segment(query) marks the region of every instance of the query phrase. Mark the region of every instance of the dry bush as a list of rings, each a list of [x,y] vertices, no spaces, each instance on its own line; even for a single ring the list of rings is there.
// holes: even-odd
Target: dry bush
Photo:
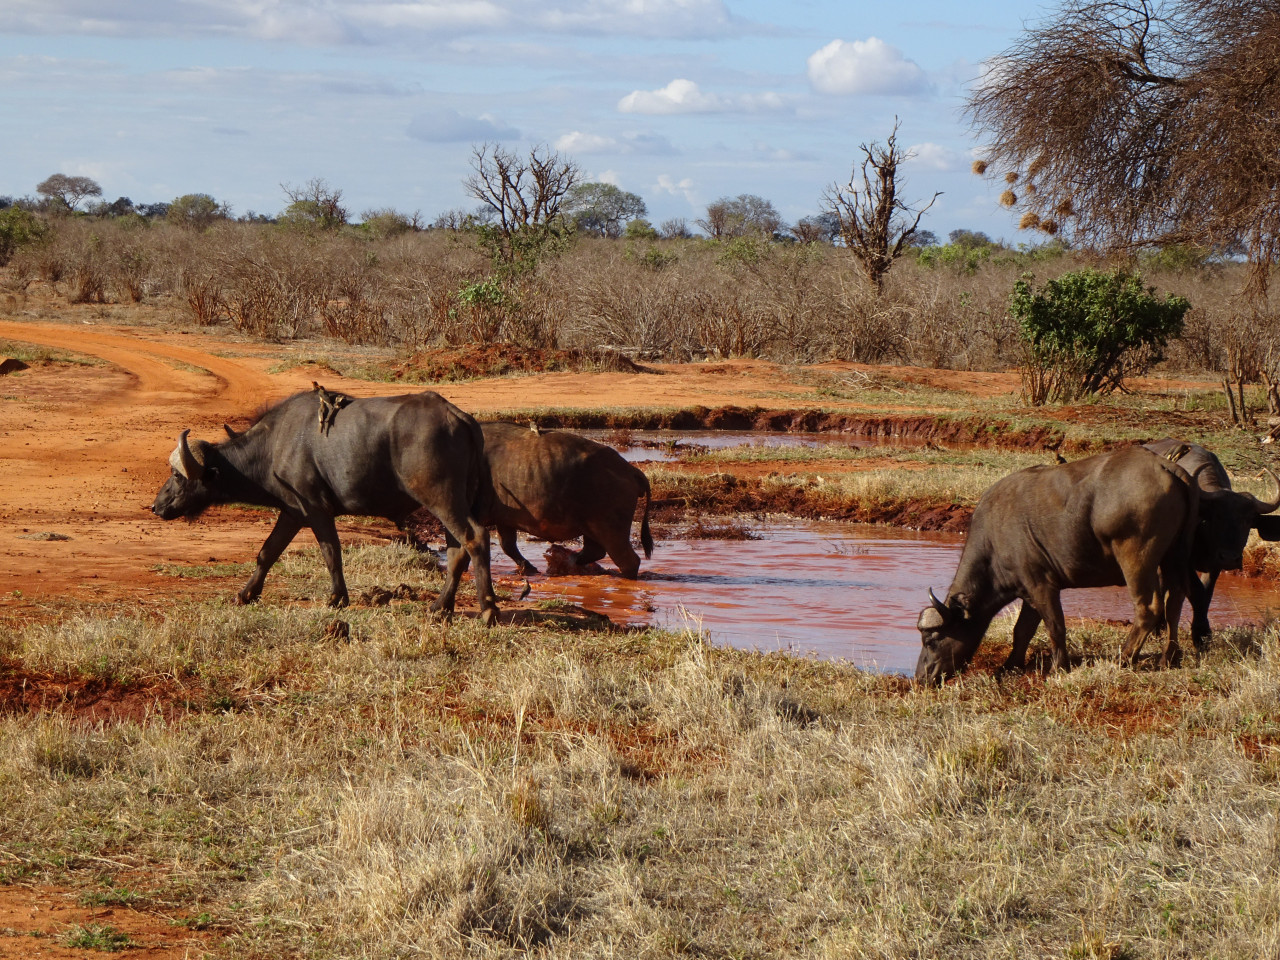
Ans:
[[[607,345],[633,358],[666,360],[742,356],[797,362],[842,359],[976,370],[1009,369],[1022,364],[1021,339],[1006,309],[1015,279],[1030,271],[1040,283],[1097,261],[1067,252],[947,248],[900,260],[877,297],[845,250],[819,244],[777,244],[762,239],[625,241],[585,237],[517,277],[499,278],[472,233],[453,230],[410,231],[383,237],[355,229],[312,234],[263,224],[221,223],[201,233],[169,225],[67,218],[55,222],[51,241],[17,251],[12,274],[43,279],[81,301],[175,297],[198,325],[230,321],[247,334],[275,339],[324,334],[350,343],[392,346],[411,353],[435,346],[501,342],[542,349]],[[1242,265],[1163,256],[1143,265],[1158,290],[1188,297],[1194,308],[1184,338],[1171,344],[1164,370],[1195,372],[1218,369],[1257,340],[1231,292],[1241,286]]]

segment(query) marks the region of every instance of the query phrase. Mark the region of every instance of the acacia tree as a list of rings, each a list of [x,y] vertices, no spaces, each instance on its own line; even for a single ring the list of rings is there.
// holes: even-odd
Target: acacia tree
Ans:
[[[464,189],[492,214],[492,223],[479,226],[481,240],[496,262],[506,269],[531,266],[551,242],[564,235],[561,211],[566,195],[580,179],[580,170],[576,164],[543,145],[534,146],[526,159],[497,144],[487,143],[473,147],[472,173],[464,182]]]
[[[1102,250],[1132,252],[1144,245],[1192,244],[1245,251],[1251,267],[1242,295],[1242,311],[1265,336],[1248,338],[1255,350],[1280,339],[1267,303],[1269,273],[1280,253],[1280,5],[1276,0],[1068,0],[1046,24],[1030,31],[994,62],[968,99],[967,110],[986,146],[986,158],[974,170],[1004,179],[1007,188],[1001,202],[1023,208],[1022,226],[1067,232],[1075,244]],[[1228,348],[1227,371],[1251,368]]]
[[[59,172],[49,176],[36,187],[37,193],[45,197],[59,207],[67,211],[73,211],[81,201],[87,197],[102,195],[102,187],[91,177],[67,175]]]
[[[883,146],[875,143],[860,145],[863,157],[860,170],[856,167],[846,187],[832,186],[823,197],[826,209],[837,221],[839,235],[878,294],[883,291],[884,278],[916,233],[921,219],[941,193],[936,193],[928,203],[919,209],[912,208],[898,197],[898,167],[912,155],[898,146],[897,140],[898,122]]]

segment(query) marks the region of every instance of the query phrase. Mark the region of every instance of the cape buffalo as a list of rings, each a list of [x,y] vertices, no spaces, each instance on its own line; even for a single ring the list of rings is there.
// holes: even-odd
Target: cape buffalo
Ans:
[[[944,604],[930,592],[931,604],[918,617],[922,646],[915,673],[917,681],[938,682],[967,666],[995,615],[1016,597],[1023,601],[1013,631],[1013,647],[1003,669],[1022,670],[1028,645],[1042,619],[1048,629],[1054,669],[1068,669],[1065,626],[1059,594],[1066,588],[1127,585],[1135,610],[1135,620],[1122,649],[1122,658],[1132,664],[1146,637],[1165,627],[1168,635],[1161,663],[1168,666],[1177,657],[1177,627],[1188,578],[1190,552],[1197,517],[1198,487],[1180,467],[1140,447],[1127,447],[1066,464],[1034,467],[1008,475],[988,488],[975,508],[967,541]]]
[[[196,516],[213,504],[236,502],[275,508],[281,513],[257,557],[255,571],[235,598],[241,604],[257,600],[269,569],[303,526],[312,528],[331,577],[330,606],[344,606],[349,602],[334,517],[352,514],[384,517],[398,522],[423,506],[444,524],[448,549],[446,585],[430,608],[452,613],[462,570],[474,559],[475,582],[484,621],[491,624],[497,615],[490,580],[488,530],[475,518],[486,490],[482,431],[475,420],[434,392],[379,398],[355,399],[319,389],[294,395],[271,409],[245,431],[219,443],[189,440],[185,429],[170,459],[171,473],[150,509],[163,520]]]
[[[505,422],[482,423],[487,464],[493,490],[486,522],[497,528],[503,551],[516,562],[522,574],[537,573],[536,567],[520,554],[515,537],[519,529],[550,542],[583,538],[583,548],[573,555],[578,565],[594,562],[609,554],[624,577],[636,578],[641,562],[631,543],[631,526],[639,496],[644,495],[645,505],[641,526],[641,540],[646,558],[652,555],[653,543],[649,523],[650,485],[647,476],[610,447],[572,433],[560,431],[543,432]]]
[[[1200,488],[1199,517],[1192,549],[1192,569],[1199,572],[1199,577],[1191,581],[1188,597],[1193,613],[1191,628],[1192,640],[1197,649],[1205,649],[1211,633],[1208,611],[1219,574],[1223,570],[1241,569],[1243,562],[1243,553],[1251,531],[1256,529],[1263,540],[1272,541],[1280,540],[1280,516],[1270,516],[1280,505],[1280,491],[1274,501],[1262,501],[1251,494],[1234,492],[1230,480],[1218,457],[1209,450],[1197,444],[1166,438],[1143,445],[1149,450],[1176,463],[1195,478]],[[1280,489],[1280,478],[1267,470]]]

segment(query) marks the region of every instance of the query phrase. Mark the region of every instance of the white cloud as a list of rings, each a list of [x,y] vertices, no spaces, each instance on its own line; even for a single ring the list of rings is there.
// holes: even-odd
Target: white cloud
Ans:
[[[614,138],[575,130],[563,135],[556,140],[554,146],[557,151],[572,154],[583,154],[611,152],[616,151],[619,146],[619,141]]]
[[[964,168],[965,162],[961,153],[951,148],[932,142],[925,142],[908,147],[909,164],[932,171],[947,172],[954,172]]]
[[[822,93],[841,95],[907,95],[925,92],[929,85],[924,71],[914,62],[905,58],[901,51],[874,37],[862,41],[834,40],[811,55],[807,60],[809,80],[814,89]]]
[[[678,77],[665,87],[653,91],[636,90],[622,98],[617,105],[620,112],[656,115],[670,115],[677,114],[775,111],[786,107],[782,96],[772,92],[726,96],[702,91],[694,81]]]
[[[520,132],[489,114],[470,117],[448,108],[436,108],[418,113],[411,120],[407,129],[408,135],[416,139],[436,143],[519,139]]]
[[[668,174],[660,174],[656,183],[652,189],[657,192],[677,196],[682,196],[689,204],[693,205],[697,203],[694,191],[694,181],[688,177],[677,181]]]
[[[572,154],[612,153],[630,155],[669,155],[677,152],[668,138],[649,133],[625,133],[618,137],[608,136],[575,130],[563,135],[556,140],[554,146],[557,151]]]

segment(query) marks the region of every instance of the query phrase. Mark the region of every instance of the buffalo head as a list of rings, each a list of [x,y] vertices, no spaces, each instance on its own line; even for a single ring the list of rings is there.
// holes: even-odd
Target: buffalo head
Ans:
[[[915,670],[915,680],[935,685],[958,673],[968,665],[981,641],[988,625],[972,618],[960,599],[951,597],[948,605],[939,600],[931,589],[929,593],[931,604],[920,613],[917,624],[921,634],[922,647]]]
[[[195,516],[213,503],[213,491],[209,484],[213,470],[205,468],[211,444],[202,441],[188,442],[189,430],[183,430],[178,443],[170,458],[171,474],[157,495],[150,510],[164,521],[183,516]]]
[[[1239,569],[1243,562],[1243,553],[1251,530],[1256,529],[1264,540],[1280,540],[1280,516],[1270,516],[1280,505],[1280,479],[1271,470],[1266,470],[1278,487],[1276,500],[1264,501],[1251,494],[1228,490],[1202,490],[1200,494],[1199,521],[1193,549],[1195,569],[1205,570],[1220,569]]]

